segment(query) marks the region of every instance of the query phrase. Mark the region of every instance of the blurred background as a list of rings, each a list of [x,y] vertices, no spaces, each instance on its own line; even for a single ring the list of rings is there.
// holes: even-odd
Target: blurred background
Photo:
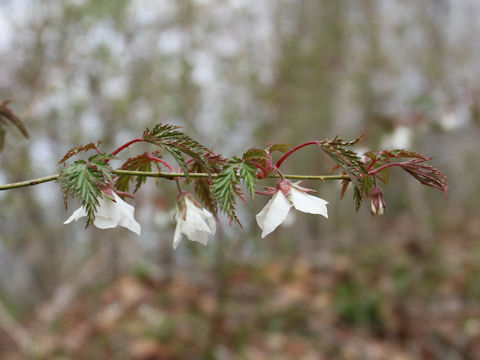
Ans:
[[[301,213],[263,240],[253,217],[269,199],[261,196],[238,208],[243,230],[221,219],[217,234],[206,247],[184,240],[174,253],[172,249],[175,187],[166,180],[149,180],[131,201],[143,230],[140,238],[122,227],[111,230],[86,229],[84,223],[62,224],[78,205],[73,200],[66,212],[58,182],[0,192],[0,359],[17,359],[480,359],[480,180],[479,144],[480,108],[480,3],[476,0],[300,0],[162,0],[0,0],[0,101],[14,98],[11,108],[25,123],[32,137],[27,141],[13,126],[8,127],[5,147],[0,154],[0,184],[49,175],[60,171],[57,162],[70,147],[102,139],[102,150],[109,152],[160,121],[183,126],[186,133],[226,156],[238,155],[251,146],[263,147],[269,142],[299,143],[338,135],[346,140],[365,134],[359,150],[403,147],[435,158],[432,163],[449,177],[450,192],[447,199],[440,191],[425,187],[398,169],[393,169],[383,195],[388,205],[385,216],[373,218],[365,205],[356,214],[351,191],[340,201],[339,182],[304,182],[329,202],[329,219]],[[283,165],[286,173],[325,174],[335,164],[317,149],[305,148]],[[135,145],[121,154],[123,159],[152,148]]]

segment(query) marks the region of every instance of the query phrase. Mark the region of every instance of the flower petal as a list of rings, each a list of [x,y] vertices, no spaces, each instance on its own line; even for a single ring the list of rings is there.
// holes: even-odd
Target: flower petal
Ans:
[[[198,242],[204,245],[206,245],[208,241],[209,232],[207,232],[199,230],[194,230],[187,235],[187,238],[189,238],[189,240]]]
[[[140,224],[134,219],[134,207],[128,204],[120,198],[117,194],[113,193],[115,201],[113,201],[108,198],[99,198],[99,202],[95,216],[94,224],[97,228],[104,229],[114,228],[119,225],[125,227],[139,235],[140,235],[141,229]],[[74,220],[75,220],[88,215],[83,206],[82,208],[77,209],[64,224],[67,224]]]
[[[185,219],[183,218],[178,209],[176,215],[177,225],[174,237],[174,247],[175,249],[181,239],[182,232],[189,240],[199,242],[205,245],[207,244],[209,234],[214,234],[216,230],[216,223],[212,214],[206,210],[198,206],[187,197],[184,198],[185,204]]]
[[[176,248],[180,242],[182,237],[181,231],[182,227],[183,219],[181,219],[181,216],[176,216],[177,220],[177,223],[174,236],[173,243],[173,248],[176,249]]]
[[[109,199],[99,198],[99,204],[96,211],[95,220],[100,219],[99,223],[106,227],[99,227],[94,221],[94,225],[102,229],[108,228],[112,228],[117,226],[120,220],[122,215],[118,200],[115,202]],[[119,197],[118,199],[122,201]]]
[[[79,207],[64,223],[64,224],[68,224],[72,222],[72,221],[76,221],[82,217],[87,216],[87,213],[83,207]]]
[[[117,222],[113,221],[112,220],[110,217],[105,217],[96,215],[95,217],[94,224],[97,228],[102,229],[106,229],[115,228],[118,224]]]
[[[139,235],[141,234],[141,227],[139,223],[132,217],[122,217],[118,225],[119,225],[126,228]]]
[[[324,217],[328,218],[327,206],[328,202],[318,197],[310,195],[302,191],[296,189],[293,186],[289,195],[289,198],[292,202],[295,208],[300,211],[307,213],[324,215]]]
[[[186,206],[185,229],[199,230],[209,232],[211,232],[209,225],[206,220],[202,209],[201,209],[194,204],[187,198],[185,200]]]
[[[208,210],[204,209],[203,210],[203,214],[212,235],[214,235],[216,231],[216,221],[214,217]]]
[[[273,231],[285,220],[292,205],[289,200],[285,197],[281,191],[277,191],[272,198],[260,212],[256,215],[256,219],[259,226],[263,231],[261,237],[263,238]]]
[[[118,195],[114,193],[114,195],[116,202],[117,209],[119,210],[121,216],[119,220],[118,225],[127,228],[138,235],[141,233],[141,228],[139,223],[135,220],[134,215],[134,207],[130,205],[121,199]]]

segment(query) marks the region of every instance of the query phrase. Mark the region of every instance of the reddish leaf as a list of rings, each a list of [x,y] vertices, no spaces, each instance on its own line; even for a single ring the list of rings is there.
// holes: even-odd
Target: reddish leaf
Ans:
[[[94,142],[85,145],[81,145],[77,146],[71,148],[58,163],[63,163],[71,157],[79,153],[80,152],[87,151],[93,149],[97,149],[101,141],[99,141],[95,144]]]

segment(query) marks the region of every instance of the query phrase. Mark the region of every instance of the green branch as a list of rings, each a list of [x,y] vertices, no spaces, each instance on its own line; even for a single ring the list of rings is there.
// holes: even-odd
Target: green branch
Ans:
[[[59,174],[54,174],[56,175],[52,175],[45,177],[34,179],[24,181],[2,185],[0,185],[0,190],[7,190],[11,189],[24,187],[36,185],[42,183],[53,181],[55,181],[59,176]]]
[[[141,176],[163,178],[169,179],[186,177],[184,173],[149,172],[125,170],[114,170],[113,173],[117,175],[124,175]],[[57,180],[60,174],[55,174],[48,176],[29,180],[8,184],[0,185],[0,191],[36,185],[38,184]],[[340,180],[349,179],[349,177],[345,175],[297,175],[293,174],[289,175],[287,174],[283,177],[294,180],[319,180],[323,181],[328,180]],[[194,178],[201,178],[216,177],[216,174],[196,173],[189,173],[189,177]],[[267,178],[279,178],[279,175],[272,175]]]

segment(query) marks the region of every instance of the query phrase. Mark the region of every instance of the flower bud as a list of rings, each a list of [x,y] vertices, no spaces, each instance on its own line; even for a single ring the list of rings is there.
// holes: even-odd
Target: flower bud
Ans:
[[[372,215],[383,215],[384,211],[386,207],[386,204],[383,199],[383,193],[381,189],[376,186],[375,186],[370,190],[371,208]]]

